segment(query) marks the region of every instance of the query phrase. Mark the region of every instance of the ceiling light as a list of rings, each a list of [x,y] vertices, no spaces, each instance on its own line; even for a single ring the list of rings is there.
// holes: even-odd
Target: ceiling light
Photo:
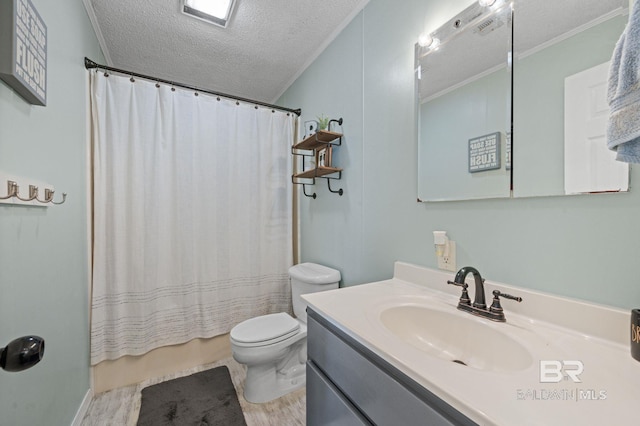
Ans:
[[[478,0],[480,6],[484,6],[484,7],[493,5],[494,4],[496,0]]]
[[[235,0],[183,0],[183,7],[182,11],[187,14],[222,27],[226,28],[234,7]]]

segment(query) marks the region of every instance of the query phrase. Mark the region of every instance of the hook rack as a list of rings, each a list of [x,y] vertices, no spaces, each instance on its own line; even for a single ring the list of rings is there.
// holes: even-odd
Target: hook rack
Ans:
[[[334,190],[331,186],[331,180],[341,180],[342,169],[331,166],[331,155],[333,147],[342,145],[343,134],[332,131],[332,123],[342,126],[343,118],[329,120],[328,125],[328,130],[320,130],[306,137],[300,142],[292,146],[291,151],[292,155],[302,156],[302,172],[292,175],[292,184],[303,184],[303,194],[308,197],[315,199],[317,193],[308,194],[306,191],[306,185],[315,185],[317,178],[323,178],[327,180],[328,188],[331,193],[336,193],[342,196],[344,192],[343,189]],[[311,169],[306,169],[306,157],[315,157],[315,164]],[[321,161],[321,152],[324,152],[324,161]]]
[[[66,201],[67,193],[62,193],[62,201],[54,201],[55,190],[49,185],[40,185],[49,187],[44,189],[44,199],[39,198],[39,185],[35,184],[29,184],[28,194],[26,197],[20,194],[20,187],[17,182],[20,179],[14,178],[6,179],[7,186],[6,195],[0,195],[0,203],[16,205],[47,206],[51,204],[57,205],[62,204]]]

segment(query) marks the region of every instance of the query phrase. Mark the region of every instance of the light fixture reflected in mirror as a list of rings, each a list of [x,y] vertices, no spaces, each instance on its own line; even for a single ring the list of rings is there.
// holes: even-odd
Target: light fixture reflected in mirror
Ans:
[[[486,7],[490,6],[494,4],[496,0],[478,0],[478,2],[480,5],[481,6]]]
[[[418,44],[422,47],[429,47],[433,42],[433,38],[430,34],[422,33],[418,38]]]
[[[438,38],[434,38],[431,34],[423,33],[418,38],[418,44],[422,47],[427,48],[431,50],[435,50],[440,45],[440,41]]]
[[[6,346],[0,349],[0,368],[12,372],[17,372],[25,370],[34,366],[43,358],[44,352],[44,339],[37,336],[23,336],[12,341]]]

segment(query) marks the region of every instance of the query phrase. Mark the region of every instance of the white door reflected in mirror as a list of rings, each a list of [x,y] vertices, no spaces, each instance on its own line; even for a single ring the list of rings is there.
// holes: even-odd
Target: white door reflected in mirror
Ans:
[[[612,192],[629,191],[629,165],[615,160],[615,152],[608,150],[605,138],[609,109],[607,101],[607,82],[610,62],[606,62],[565,78],[565,109],[564,162],[564,182],[565,194],[575,194],[601,192]]]

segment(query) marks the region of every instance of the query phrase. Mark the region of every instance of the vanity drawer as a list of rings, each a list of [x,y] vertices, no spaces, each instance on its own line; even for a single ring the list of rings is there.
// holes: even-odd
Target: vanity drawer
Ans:
[[[344,396],[317,368],[312,362],[308,361],[306,368],[306,374],[307,426],[371,426],[371,423],[366,420],[360,413]]]
[[[472,421],[436,396],[330,323],[326,318],[308,308],[308,357],[329,380],[373,423],[378,425],[476,425]]]

